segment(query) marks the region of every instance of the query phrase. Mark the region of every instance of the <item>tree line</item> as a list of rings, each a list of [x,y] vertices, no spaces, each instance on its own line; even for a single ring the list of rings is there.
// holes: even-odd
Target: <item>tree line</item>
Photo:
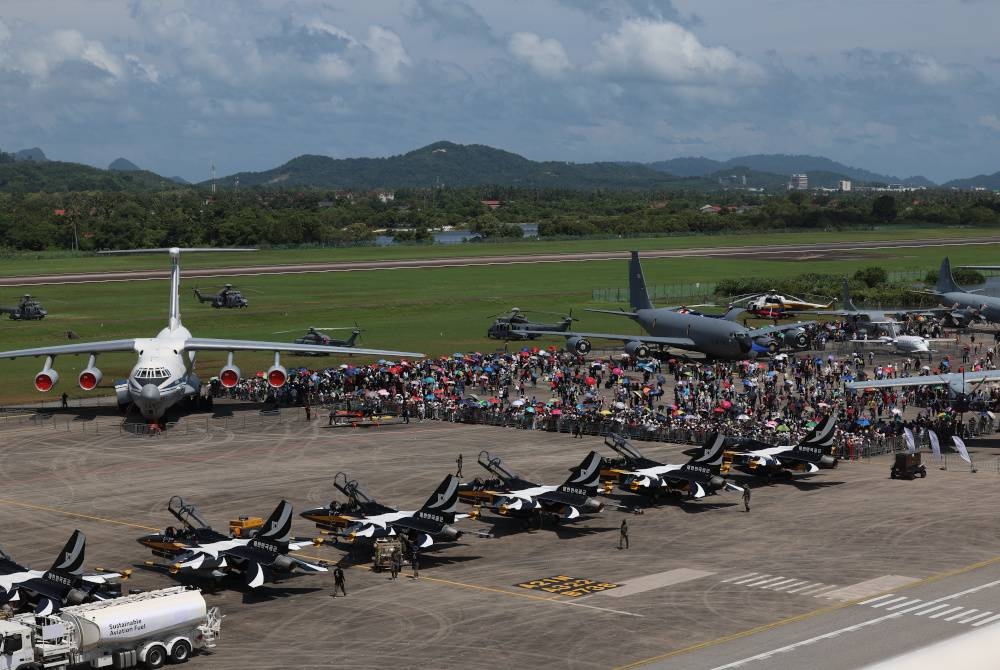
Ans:
[[[337,245],[370,243],[379,231],[413,242],[430,240],[429,230],[452,226],[478,232],[488,239],[521,237],[520,223],[537,223],[540,237],[627,236],[863,228],[877,225],[1000,226],[1000,200],[990,194],[938,190],[883,195],[849,194],[814,195],[798,192],[774,195],[732,190],[707,195],[699,192],[547,189],[504,187],[398,189],[391,199],[377,193],[352,193],[311,189],[278,191],[253,189],[212,193],[202,188],[191,187],[145,192],[91,190],[50,193],[0,192],[0,245],[12,250],[95,249],[213,245]],[[496,210],[482,203],[487,200],[500,201]],[[706,205],[715,206],[709,211],[700,211]]]

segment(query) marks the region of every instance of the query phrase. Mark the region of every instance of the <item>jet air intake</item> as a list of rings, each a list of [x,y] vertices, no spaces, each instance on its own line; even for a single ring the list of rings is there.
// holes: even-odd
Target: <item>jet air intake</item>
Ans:
[[[231,351],[228,356],[228,360],[226,366],[221,369],[219,375],[220,384],[225,388],[230,389],[235,387],[239,382],[241,378],[241,370],[233,363],[233,355]]]
[[[275,361],[273,366],[267,371],[267,383],[273,388],[279,388],[283,386],[287,379],[287,369],[280,364],[280,354],[275,351]]]
[[[623,351],[633,357],[640,358],[647,358],[649,354],[648,346],[639,341],[631,341],[624,344]]]
[[[48,357],[42,371],[37,374],[34,381],[35,388],[40,392],[48,392],[55,386],[59,379],[59,373],[51,367],[52,363],[52,357]]]
[[[87,367],[80,374],[78,378],[78,384],[81,389],[85,391],[90,391],[96,388],[101,381],[103,376],[102,371],[96,367],[96,357],[91,355]]]
[[[590,352],[592,348],[590,341],[582,337],[576,336],[567,338],[566,343],[566,348],[571,351],[584,355]]]

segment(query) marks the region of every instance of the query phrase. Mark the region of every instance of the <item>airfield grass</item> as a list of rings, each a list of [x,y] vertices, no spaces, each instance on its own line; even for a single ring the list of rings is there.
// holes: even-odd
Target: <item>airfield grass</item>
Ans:
[[[742,234],[695,235],[675,235],[660,237],[542,241],[536,240],[490,243],[470,243],[447,245],[400,245],[385,247],[266,249],[255,252],[233,252],[222,254],[186,254],[182,260],[184,266],[194,268],[216,268],[236,266],[351,261],[390,260],[578,252],[727,247],[753,245],[780,245],[833,242],[915,239],[955,239],[998,234],[996,228],[898,228],[889,226],[867,230],[774,232]],[[127,270],[153,270],[166,268],[163,254],[103,255],[43,252],[12,254],[0,261],[0,277],[22,276],[63,273]]]
[[[494,266],[256,276],[240,284],[252,304],[246,310],[217,310],[194,301],[190,281],[183,283],[181,301],[184,324],[197,336],[291,342],[310,327],[351,327],[356,321],[364,331],[359,346],[441,355],[467,351],[492,351],[505,345],[484,337],[492,316],[513,307],[562,313],[573,309],[576,331],[638,333],[637,327],[625,318],[585,312],[586,308],[620,308],[628,305],[593,302],[592,290],[627,286],[626,263],[616,260]],[[74,331],[82,341],[154,336],[166,324],[169,284],[165,279],[46,287],[37,293],[50,312],[41,322],[0,321],[0,348],[7,350],[67,343],[67,331]],[[876,264],[888,270],[938,267],[941,250],[916,248],[853,253],[851,260],[812,259],[807,262],[742,258],[676,258],[644,261],[647,285],[717,281],[722,278],[751,276],[781,278],[807,272],[846,274]],[[31,381],[42,365],[40,358],[0,361],[0,405],[55,399],[64,390],[74,398],[87,396],[76,385],[76,378],[87,362],[84,356],[66,356],[55,362],[62,379],[49,397],[35,392]],[[109,392],[115,379],[125,378],[135,361],[135,354],[104,354],[98,363],[105,375],[101,392]],[[1000,252],[1000,245],[950,246],[948,253],[956,264],[993,263]],[[239,353],[236,361],[245,375],[268,368],[274,358],[267,353]],[[286,367],[318,367],[343,363],[342,357],[281,356]],[[225,355],[201,353],[196,368],[204,381],[217,374]],[[559,338],[535,340],[534,345],[562,344]],[[515,351],[524,345],[512,341],[508,347]],[[555,321],[557,317],[537,316],[539,320]],[[203,287],[212,280],[198,279]],[[9,289],[8,302],[17,291]],[[330,335],[346,337],[350,331]]]

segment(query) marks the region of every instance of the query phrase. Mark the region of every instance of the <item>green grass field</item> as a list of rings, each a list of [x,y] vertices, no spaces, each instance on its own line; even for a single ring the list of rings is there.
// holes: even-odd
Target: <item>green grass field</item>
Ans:
[[[530,253],[613,251],[741,246],[766,244],[781,245],[815,242],[830,242],[971,237],[997,234],[997,229],[979,228],[946,229],[912,228],[884,228],[875,230],[826,232],[713,235],[679,235],[670,237],[548,241],[523,241],[504,243],[440,245],[406,245],[387,247],[313,248],[218,254],[187,254],[183,259],[184,266],[194,268],[211,268],[232,266],[318,262],[442,258],[462,256],[490,256]],[[66,272],[81,272],[160,269],[166,267],[162,254],[122,255],[101,256],[90,254],[53,253],[39,252],[12,255],[0,261],[0,277],[48,274]]]
[[[182,285],[182,315],[186,326],[197,336],[292,341],[299,333],[274,334],[278,331],[360,324],[364,331],[360,346],[415,351],[438,355],[459,351],[492,350],[504,344],[484,338],[492,315],[512,307],[559,312],[573,311],[581,320],[573,326],[580,331],[637,332],[629,320],[585,312],[586,307],[623,307],[592,302],[592,289],[627,286],[625,260],[492,266],[274,275],[240,278],[237,283],[252,303],[247,310],[216,310],[196,302],[191,292],[193,280]],[[0,320],[0,348],[6,350],[68,342],[66,332],[72,329],[83,341],[154,336],[166,323],[168,282],[163,280],[32,287],[50,313],[41,323]],[[822,259],[799,261],[687,258],[647,260],[644,265],[648,285],[706,281],[751,275],[778,278],[809,272],[849,274],[857,269],[876,264],[888,269],[937,268],[943,252],[936,249],[899,249],[855,254],[850,260]],[[43,362],[39,358],[0,362],[0,405],[38,400],[31,381]],[[55,363],[61,379],[50,400],[65,390],[73,397],[82,396],[75,379],[87,359],[67,355]],[[1000,257],[1000,245],[949,247],[948,252],[954,264],[990,263]],[[99,365],[105,373],[104,387],[125,376],[135,361],[135,355],[111,354],[100,357]],[[267,354],[238,355],[237,362],[245,374],[268,367],[271,358]],[[282,357],[287,367],[336,365],[339,358]],[[201,355],[198,370],[204,380],[216,374],[225,357]],[[20,291],[13,287],[0,294],[1,302],[13,303]],[[223,280],[199,279],[201,287],[217,286]],[[167,257],[160,254],[152,267],[167,267]],[[631,239],[623,247],[642,247]],[[560,339],[535,341],[560,345]]]

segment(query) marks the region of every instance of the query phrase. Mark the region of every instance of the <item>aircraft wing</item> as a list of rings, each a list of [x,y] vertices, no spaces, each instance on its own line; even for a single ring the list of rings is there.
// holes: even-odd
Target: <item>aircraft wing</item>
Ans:
[[[855,390],[867,388],[887,388],[901,386],[950,385],[962,384],[966,385],[980,383],[988,381],[1000,381],[1000,370],[987,370],[967,373],[950,373],[935,375],[926,375],[900,378],[850,382],[846,384],[847,388]]]
[[[421,353],[359,348],[274,342],[208,338],[189,338],[185,344],[185,349],[196,351],[269,351],[299,353],[331,353],[354,354],[396,358],[421,358],[425,355]]]
[[[658,344],[683,348],[696,346],[695,342],[692,338],[676,337],[662,337],[646,335],[630,335],[603,333],[571,332],[559,332],[526,330],[521,332],[530,334],[549,335],[558,335],[566,337],[582,337],[615,340],[623,342],[630,342],[634,341],[652,344]]]
[[[123,339],[121,340],[102,341],[87,343],[78,343],[16,350],[0,352],[0,358],[10,358],[67,355],[92,354],[112,352],[134,352],[136,339]]]
[[[788,330],[799,329],[803,328],[807,326],[815,325],[815,322],[796,322],[796,323],[768,326],[752,330],[748,335],[753,338],[774,333],[782,333]]]

